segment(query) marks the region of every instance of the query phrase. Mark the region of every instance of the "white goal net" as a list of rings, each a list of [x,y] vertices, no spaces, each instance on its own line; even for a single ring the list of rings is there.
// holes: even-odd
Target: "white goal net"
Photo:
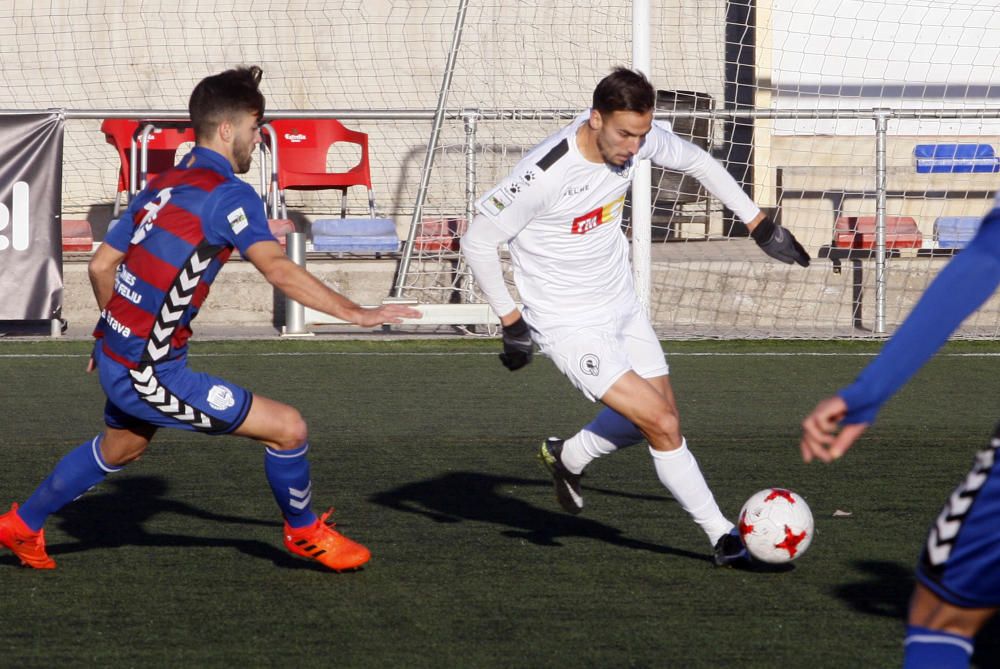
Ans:
[[[967,242],[1000,184],[1000,31],[995,0],[745,0],[668,0],[649,2],[651,78],[660,93],[659,107],[678,132],[712,152],[755,199],[798,237],[816,259],[809,269],[779,265],[756,250],[737,221],[693,181],[653,168],[651,311],[657,329],[668,337],[878,337],[892,332],[939,269]],[[459,25],[459,0],[366,0],[130,3],[0,1],[0,110],[67,109],[64,215],[89,218],[99,236],[114,202],[118,159],[100,132],[101,110],[184,110],[192,86],[205,75],[245,62],[262,65],[269,111],[353,111],[346,124],[370,134],[373,181],[379,213],[394,219],[410,253],[394,292],[423,302],[476,303],[480,298],[457,253],[457,240],[469,218],[471,201],[508,172],[524,152],[588,105],[594,84],[615,65],[632,62],[632,2],[547,1],[543,2],[470,2]],[[301,225],[339,208],[339,193],[290,195],[288,206]],[[430,161],[426,150],[456,29],[461,30],[442,123]],[[965,336],[999,336],[1000,304],[991,302],[962,328]],[[350,201],[350,212],[363,216],[368,202],[361,195]],[[425,193],[419,187],[426,163],[432,168]]]

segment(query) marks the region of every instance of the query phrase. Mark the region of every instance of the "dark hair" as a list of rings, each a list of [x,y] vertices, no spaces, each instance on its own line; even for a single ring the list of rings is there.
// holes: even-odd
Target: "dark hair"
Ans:
[[[265,107],[264,97],[258,88],[263,73],[260,67],[254,65],[247,67],[238,67],[205,78],[199,82],[192,92],[189,102],[189,113],[195,132],[196,139],[206,139],[225,120],[240,112],[248,112],[256,114],[259,118],[263,116]]]
[[[599,82],[594,91],[592,108],[603,114],[609,114],[618,111],[627,111],[645,113],[653,109],[655,105],[655,89],[645,75],[640,72],[619,66]]]

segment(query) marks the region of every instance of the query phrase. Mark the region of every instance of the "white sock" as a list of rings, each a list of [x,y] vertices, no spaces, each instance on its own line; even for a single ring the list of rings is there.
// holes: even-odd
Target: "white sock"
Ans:
[[[564,442],[562,457],[563,465],[573,473],[579,474],[594,459],[611,454],[621,448],[639,443],[645,438],[633,423],[609,407],[605,407],[591,422],[575,435]]]
[[[687,448],[686,439],[683,439],[680,448],[672,451],[659,451],[649,448],[657,475],[661,482],[682,507],[703,530],[713,547],[721,536],[729,532],[735,526],[721,512],[692,453]]]

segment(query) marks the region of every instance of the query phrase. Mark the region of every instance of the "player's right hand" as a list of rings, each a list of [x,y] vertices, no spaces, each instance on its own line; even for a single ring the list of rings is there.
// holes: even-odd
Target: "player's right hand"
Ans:
[[[401,304],[388,303],[374,308],[361,308],[352,322],[363,327],[367,327],[385,324],[396,324],[403,323],[402,319],[420,319],[423,315],[420,310]]]
[[[502,363],[508,370],[513,371],[520,369],[531,362],[533,355],[533,345],[529,327],[520,315],[517,320],[509,325],[503,326],[502,330],[503,352],[499,356]]]
[[[808,463],[816,459],[827,464],[840,458],[867,429],[868,424],[864,423],[845,424],[838,430],[841,421],[847,413],[847,405],[841,397],[834,396],[822,400],[802,423],[803,434],[800,443],[800,449],[804,462]]]

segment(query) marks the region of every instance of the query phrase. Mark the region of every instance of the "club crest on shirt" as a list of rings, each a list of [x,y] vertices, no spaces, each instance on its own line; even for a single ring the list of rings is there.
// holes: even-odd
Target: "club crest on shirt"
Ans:
[[[235,234],[238,234],[248,227],[249,223],[248,219],[242,207],[239,207],[227,215],[227,218]]]
[[[211,407],[219,411],[225,410],[235,405],[235,398],[230,388],[222,385],[214,385],[209,391],[207,399]]]
[[[593,354],[585,354],[580,360],[580,366],[581,370],[584,374],[597,377],[600,373],[600,361],[599,357]]]
[[[625,163],[619,166],[609,165],[609,167],[614,174],[623,178],[629,178],[634,162],[633,158],[630,157]]]

